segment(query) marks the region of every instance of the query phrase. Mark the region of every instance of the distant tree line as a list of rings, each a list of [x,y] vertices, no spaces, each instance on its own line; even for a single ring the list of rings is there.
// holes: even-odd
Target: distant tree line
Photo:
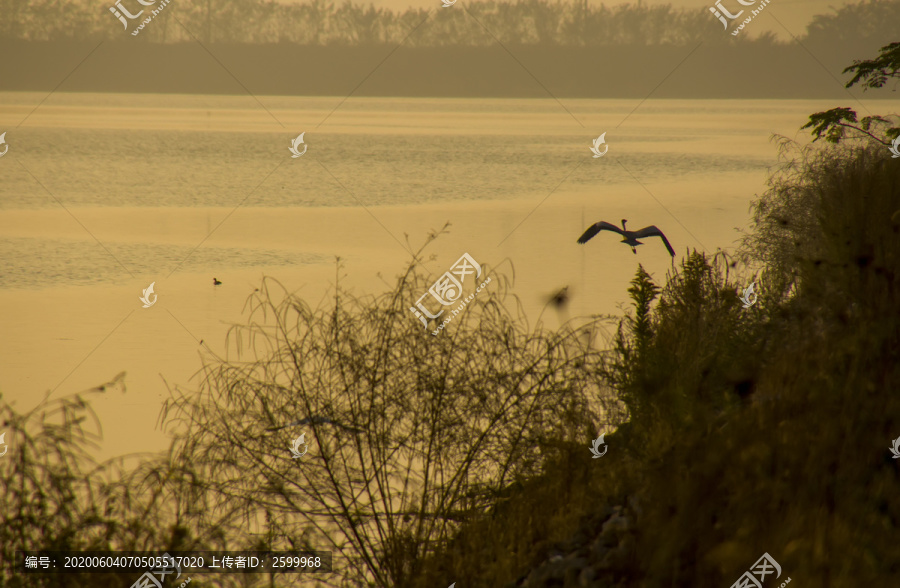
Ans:
[[[500,1],[496,0],[468,1],[445,11],[437,0],[432,10],[421,8],[396,11],[346,1],[340,4],[323,0],[288,5],[269,0],[172,0],[137,37],[143,42],[179,43],[196,39],[208,43],[335,45],[397,44],[403,41],[405,46],[487,46],[495,43],[495,38],[503,43],[553,46],[684,45],[700,41],[743,43],[751,37],[715,35],[719,26],[703,2],[696,9],[677,9],[671,6],[614,5],[589,6],[586,0],[561,1],[533,0]],[[121,39],[128,35],[109,9],[115,0],[0,0],[0,39],[39,41]],[[893,32],[894,24],[900,21],[900,0],[864,0],[831,13],[816,16],[804,39],[825,46],[875,38],[878,45]],[[133,15],[144,9],[144,16],[132,22],[136,25],[161,3],[145,7],[135,0],[119,0]],[[761,35],[755,40],[774,43],[774,35]]]

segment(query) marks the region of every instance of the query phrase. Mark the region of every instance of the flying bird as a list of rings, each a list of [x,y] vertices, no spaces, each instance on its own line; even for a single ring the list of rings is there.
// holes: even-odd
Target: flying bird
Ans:
[[[113,389],[118,390],[125,394],[126,390],[125,380],[126,373],[124,371],[119,373],[111,380],[101,385],[91,388],[85,392],[105,392]]]
[[[547,303],[552,305],[558,310],[562,310],[568,304],[569,300],[568,290],[569,286],[565,286],[556,293],[554,295],[550,296]]]
[[[329,424],[353,432],[361,433],[363,430],[357,428],[346,426],[336,422],[329,418],[323,416],[316,415],[304,418],[300,420],[292,422],[282,426],[271,427],[266,429],[268,431],[274,431],[294,426],[312,424],[316,425],[323,424]]]
[[[556,310],[560,323],[568,321],[568,314],[566,311],[568,305],[570,301],[569,292],[569,286],[564,286],[553,294],[541,296],[545,304],[541,312],[541,317],[543,314],[543,310],[548,307],[552,307]]]
[[[626,225],[627,219],[622,219],[622,227],[621,229],[610,223],[603,221],[598,222],[590,226],[581,236],[577,241],[579,244],[583,244],[592,238],[602,230],[607,230],[617,232],[625,238],[621,241],[632,247],[632,252],[636,254],[636,246],[643,243],[637,239],[655,236],[659,236],[662,240],[671,256],[675,257],[675,252],[661,230],[654,225],[649,226],[636,231],[631,231],[626,229]]]
[[[214,276],[213,280],[214,286],[217,286],[222,284],[222,282],[218,280]]]

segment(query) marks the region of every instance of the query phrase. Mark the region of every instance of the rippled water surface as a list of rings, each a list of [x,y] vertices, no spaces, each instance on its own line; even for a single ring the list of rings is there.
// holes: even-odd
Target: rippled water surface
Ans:
[[[731,248],[749,224],[749,204],[765,187],[768,170],[778,162],[772,134],[807,140],[798,130],[810,114],[836,106],[826,101],[753,101],[521,100],[202,96],[0,93],[0,132],[5,130],[9,151],[0,160],[0,356],[0,392],[27,405],[50,389],[60,394],[86,389],[127,369],[128,393],[101,406],[115,452],[161,447],[152,427],[168,381],[188,384],[199,366],[199,339],[224,356],[227,326],[245,319],[245,302],[263,274],[274,276],[314,305],[327,298],[336,281],[360,294],[377,294],[389,286],[430,231],[451,221],[451,232],[433,244],[425,269],[438,276],[464,252],[494,268],[506,260],[515,268],[515,291],[532,320],[542,312],[547,295],[570,285],[571,316],[619,312],[638,262],[661,282],[672,263],[659,242],[647,240],[636,255],[605,233],[583,246],[574,241],[594,221],[629,219],[629,227],[660,226],[678,252]],[[591,158],[591,141],[605,131],[609,151],[602,158]],[[144,310],[137,297],[153,281],[160,301]],[[293,160],[287,148],[304,131],[307,154]],[[879,111],[898,111],[897,101],[880,105]]]

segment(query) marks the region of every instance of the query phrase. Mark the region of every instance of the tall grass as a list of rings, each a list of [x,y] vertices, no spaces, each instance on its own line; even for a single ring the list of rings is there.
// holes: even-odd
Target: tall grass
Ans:
[[[862,145],[801,149],[788,142],[782,143],[783,165],[773,176],[768,191],[753,205],[754,225],[736,259],[691,253],[660,287],[639,267],[630,289],[635,310],[622,320],[613,351],[600,369],[628,410],[629,422],[607,438],[610,449],[601,466],[588,463],[586,446],[579,453],[584,471],[569,469],[570,456],[548,465],[546,474],[523,485],[492,519],[463,529],[452,550],[428,562],[450,579],[492,561],[485,585],[515,585],[554,553],[573,553],[597,574],[597,586],[729,586],[766,551],[782,564],[785,579],[828,588],[895,584],[900,572],[896,539],[900,530],[900,462],[890,459],[889,443],[900,434],[900,241],[900,168],[882,146]],[[631,522],[617,540],[617,558],[600,557],[595,546],[611,504],[625,507]],[[745,310],[736,295],[755,275],[760,296],[757,304]],[[528,526],[548,531],[548,539],[523,532],[524,540],[509,539],[505,529],[521,530],[529,508]],[[581,586],[577,572],[557,578],[559,586]],[[556,488],[565,501],[544,501]],[[565,488],[559,476],[567,474],[572,486]]]
[[[698,344],[692,351],[698,356],[739,357],[751,384],[748,405],[727,414],[710,431],[678,429],[680,438],[662,464],[649,470],[647,526],[659,530],[662,540],[644,535],[638,545],[638,565],[649,577],[709,586],[739,576],[742,561],[752,563],[764,550],[775,556],[792,577],[816,586],[852,586],[888,583],[900,576],[900,559],[892,546],[900,521],[900,511],[889,498],[900,481],[900,470],[886,449],[900,432],[900,405],[896,393],[900,380],[900,315],[897,311],[900,240],[892,214],[900,208],[900,171],[882,147],[848,145],[802,150],[786,142],[783,147],[790,163],[774,174],[769,191],[754,206],[754,230],[745,243],[747,255],[765,265],[766,293],[757,312],[745,314],[741,321],[755,338],[720,339],[713,345]],[[683,332],[689,324],[660,303],[658,320]],[[710,370],[706,387],[728,391],[729,381]],[[705,313],[716,308],[710,297],[696,307]],[[669,381],[675,385],[686,371],[679,366]],[[678,348],[662,345],[657,360]],[[694,384],[678,387],[686,393],[695,389]]]
[[[0,583],[11,587],[52,585],[49,576],[13,576],[16,550],[59,549],[86,549],[105,544],[107,535],[116,523],[115,517],[97,504],[102,502],[97,494],[96,470],[89,456],[101,434],[100,424],[90,407],[84,394],[43,403],[22,415],[7,403],[0,404],[0,418],[8,447],[6,455],[0,459],[0,559],[2,566]]]
[[[170,461],[166,455],[131,455],[99,463],[92,456],[102,438],[102,426],[91,406],[91,399],[109,390],[105,384],[77,394],[54,399],[46,398],[30,411],[19,413],[12,405],[0,402],[0,432],[4,431],[8,451],[0,460],[0,586],[13,588],[94,586],[118,588],[137,579],[135,574],[23,574],[15,571],[16,551],[147,551],[161,554],[166,551],[222,548],[228,531],[220,520],[207,513],[201,518],[194,501],[198,493],[184,465]],[[204,586],[203,580],[194,579],[193,586]]]
[[[540,473],[544,461],[596,431],[601,412],[601,378],[594,368],[601,357],[574,329],[553,333],[524,330],[507,309],[507,280],[487,265],[479,282],[491,275],[493,281],[436,337],[408,309],[432,282],[415,262],[398,278],[392,290],[377,296],[358,296],[341,288],[338,278],[330,301],[314,309],[269,277],[249,299],[247,324],[234,325],[229,335],[231,358],[212,360],[205,366],[200,391],[180,393],[167,408],[166,420],[178,430],[177,462],[189,463],[205,489],[203,510],[241,513],[251,526],[263,513],[273,546],[289,549],[312,548],[334,551],[336,574],[318,580],[328,585],[401,586],[420,576],[423,558],[448,542],[463,523],[481,518],[509,486]],[[288,447],[303,432],[310,449],[303,458],[293,459]],[[332,420],[267,431],[314,414]]]

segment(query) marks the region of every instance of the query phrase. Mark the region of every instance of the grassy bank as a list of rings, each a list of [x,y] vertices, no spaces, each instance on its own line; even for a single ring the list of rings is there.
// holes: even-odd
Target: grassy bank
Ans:
[[[844,144],[817,150],[784,144],[784,167],[773,176],[769,191],[755,203],[755,227],[745,240],[741,261],[693,253],[659,289],[640,268],[632,285],[633,313],[622,322],[616,348],[599,369],[630,412],[629,422],[607,438],[609,455],[592,461],[587,439],[547,465],[543,476],[519,486],[484,519],[464,529],[452,546],[430,560],[429,571],[409,586],[434,586],[449,578],[464,586],[730,586],[766,551],[780,563],[785,577],[808,586],[888,585],[900,578],[900,557],[894,543],[900,529],[900,461],[891,459],[890,442],[900,435],[900,208],[900,166],[882,146]],[[748,271],[733,279],[744,263],[759,271],[757,304],[745,310],[736,292],[748,283]]]

